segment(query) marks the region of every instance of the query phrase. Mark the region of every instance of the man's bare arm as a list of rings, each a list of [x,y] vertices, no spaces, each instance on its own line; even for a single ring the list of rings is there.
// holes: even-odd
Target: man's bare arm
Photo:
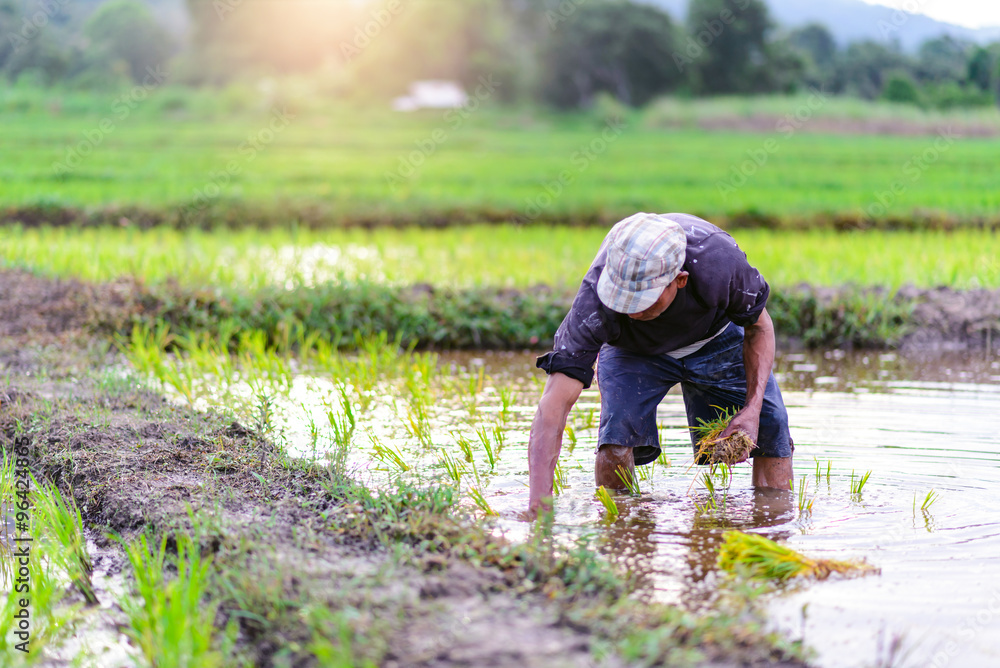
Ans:
[[[759,431],[759,421],[767,383],[772,370],[775,353],[775,341],[773,323],[765,308],[755,324],[744,329],[743,354],[747,385],[747,399],[744,407],[737,415],[723,434],[726,437],[737,430],[744,430],[756,444]]]
[[[554,472],[561,448],[562,438],[568,415],[583,390],[583,383],[559,372],[551,374],[548,378],[533,421],[529,439],[529,515],[534,516],[541,507],[548,507],[552,495]]]

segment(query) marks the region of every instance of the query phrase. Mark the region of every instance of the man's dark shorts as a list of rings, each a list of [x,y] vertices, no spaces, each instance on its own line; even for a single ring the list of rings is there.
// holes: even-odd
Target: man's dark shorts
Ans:
[[[661,451],[656,420],[656,408],[670,388],[677,383],[681,385],[689,426],[698,426],[698,417],[706,421],[716,418],[720,409],[740,409],[746,400],[746,383],[743,359],[743,328],[731,323],[725,331],[696,352],[678,360],[666,355],[642,355],[604,344],[600,352],[597,373],[602,405],[598,445],[613,444],[632,448],[636,466],[655,461]],[[760,421],[758,447],[751,452],[751,457],[790,457],[792,453],[787,414],[774,374],[768,379]],[[693,447],[698,438],[692,430],[691,440]]]

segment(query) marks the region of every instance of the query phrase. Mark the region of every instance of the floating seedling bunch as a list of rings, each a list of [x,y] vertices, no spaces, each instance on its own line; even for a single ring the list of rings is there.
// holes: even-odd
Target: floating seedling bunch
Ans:
[[[849,576],[875,573],[879,570],[862,561],[844,561],[809,558],[785,546],[759,535],[727,530],[723,535],[723,542],[719,552],[718,565],[724,570],[753,578],[784,582],[797,577],[824,579],[834,574]]]

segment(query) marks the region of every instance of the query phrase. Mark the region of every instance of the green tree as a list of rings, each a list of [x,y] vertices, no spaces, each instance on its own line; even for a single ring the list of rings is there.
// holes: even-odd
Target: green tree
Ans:
[[[973,47],[970,43],[958,40],[950,36],[944,36],[923,42],[918,51],[918,57],[916,67],[917,78],[923,81],[944,82],[949,81],[964,82],[968,69],[969,53]]]
[[[882,98],[890,102],[919,105],[921,104],[921,98],[919,88],[911,75],[905,71],[897,71],[888,74],[882,94]]]
[[[93,56],[96,62],[111,68],[117,62],[124,63],[132,80],[138,82],[149,76],[150,71],[164,64],[172,49],[170,38],[154,19],[147,6],[135,0],[112,0],[99,8],[87,22],[84,31],[94,50]]]
[[[990,51],[984,48],[978,48],[973,52],[968,64],[968,81],[984,92],[992,92],[994,88],[995,71],[997,66],[993,56]]]
[[[912,62],[896,48],[891,48],[881,43],[872,41],[861,41],[850,44],[836,64],[834,76],[831,81],[831,92],[853,94],[868,99],[875,99],[881,95],[888,73],[892,71],[912,71]]]
[[[16,22],[19,15],[17,9],[12,0],[2,0],[0,3],[0,71],[3,71],[7,61],[15,49],[13,37],[11,37],[16,31]]]
[[[571,13],[549,13],[550,37],[542,51],[542,97],[558,107],[565,108],[590,105],[598,93],[606,92],[628,105],[642,105],[655,96],[673,89],[684,77],[673,61],[675,29],[669,15],[653,7],[626,0],[617,0],[580,5]]]
[[[691,0],[688,19],[688,36],[685,53],[689,55],[693,54],[693,75],[695,90],[708,94],[758,92],[768,79],[767,70],[773,66],[768,48],[768,34],[772,27],[766,4],[761,0]]]
[[[809,55],[812,62],[817,68],[822,70],[832,68],[837,54],[837,46],[832,34],[824,25],[814,23],[794,30],[789,34],[788,41],[792,46]]]

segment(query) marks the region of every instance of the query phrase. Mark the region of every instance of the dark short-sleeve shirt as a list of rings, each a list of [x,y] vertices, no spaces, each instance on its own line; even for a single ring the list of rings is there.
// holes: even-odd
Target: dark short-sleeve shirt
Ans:
[[[586,388],[592,384],[594,365],[601,347],[605,343],[637,353],[653,355],[673,352],[714,335],[731,322],[744,327],[755,324],[765,307],[769,294],[769,286],[758,271],[750,265],[745,254],[730,235],[705,220],[686,214],[664,214],[680,225],[687,235],[686,258],[682,269],[690,274],[686,287],[679,290],[673,302],[661,315],[651,321],[638,321],[609,309],[600,301],[597,292],[597,283],[606,262],[606,239],[587,273],[569,311],[554,336],[554,350],[538,358],[537,365],[548,373],[560,372],[581,381]]]

